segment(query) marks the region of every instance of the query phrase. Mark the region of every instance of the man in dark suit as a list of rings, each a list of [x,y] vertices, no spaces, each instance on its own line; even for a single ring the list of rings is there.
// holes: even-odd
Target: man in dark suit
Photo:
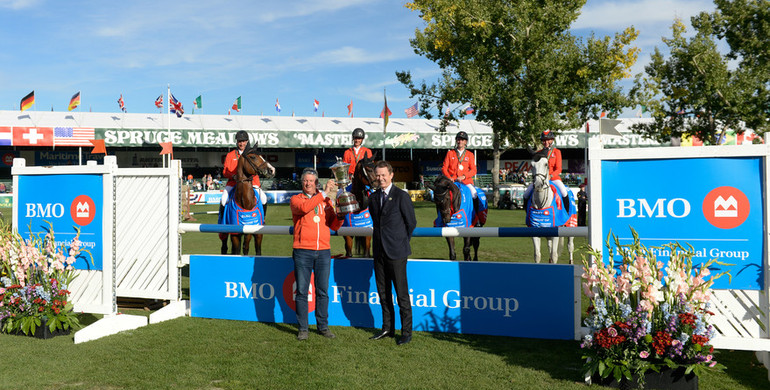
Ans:
[[[407,258],[411,253],[410,240],[416,225],[416,219],[411,199],[408,193],[392,184],[393,168],[387,161],[380,161],[375,166],[375,175],[380,188],[374,192],[370,198],[370,209],[373,222],[373,235],[374,273],[382,311],[383,323],[381,332],[370,339],[377,340],[389,337],[395,337],[395,317],[391,284],[395,287],[401,320],[402,332],[397,344],[402,345],[411,342],[412,322],[412,311],[407,280]]]

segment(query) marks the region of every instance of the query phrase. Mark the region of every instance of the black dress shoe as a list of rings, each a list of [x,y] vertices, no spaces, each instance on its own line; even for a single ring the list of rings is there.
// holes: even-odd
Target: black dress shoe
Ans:
[[[397,345],[402,345],[411,342],[412,336],[410,335],[405,335],[407,336],[403,336],[397,341]]]
[[[383,331],[380,333],[370,337],[371,340],[379,340],[388,337],[395,337],[394,332],[390,331]]]

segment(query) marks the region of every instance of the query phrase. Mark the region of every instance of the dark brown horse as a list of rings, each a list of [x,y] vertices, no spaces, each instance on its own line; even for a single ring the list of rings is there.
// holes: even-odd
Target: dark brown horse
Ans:
[[[361,210],[368,208],[369,196],[375,182],[375,176],[374,172],[375,162],[374,158],[365,157],[357,162],[352,181],[351,193],[355,196]],[[370,257],[371,239],[370,235],[365,237],[356,237],[356,251],[366,257]],[[351,257],[353,248],[353,236],[345,236],[345,245],[346,257]]]
[[[460,211],[462,195],[460,189],[452,180],[442,174],[432,184],[428,182],[428,187],[434,192],[433,196],[437,211],[444,225],[450,224],[452,215]],[[478,249],[480,242],[480,237],[464,237],[464,245],[463,250],[464,260],[469,261],[469,260],[478,261]],[[454,237],[445,237],[449,248],[449,256],[450,260],[456,260],[455,244]],[[472,259],[470,254],[471,246],[474,248],[474,255]],[[474,227],[479,227],[484,226],[478,222]],[[470,219],[471,213],[467,213]]]
[[[255,208],[260,200],[256,197],[252,182],[254,176],[268,177],[272,176],[267,163],[263,156],[257,154],[255,148],[251,148],[244,151],[239,158],[236,173],[233,177],[236,183],[233,193],[234,200],[238,206],[246,210],[251,210]],[[246,234],[243,240],[242,251],[242,255],[248,255],[250,242],[253,236],[255,240],[255,255],[261,255],[261,246],[263,235],[259,234]],[[240,254],[241,242],[244,234],[229,234],[231,241],[231,254],[236,255]],[[227,238],[228,234],[220,233],[220,238],[222,242],[221,250],[221,254],[227,254],[228,250],[227,245]],[[267,211],[265,207],[263,211]]]

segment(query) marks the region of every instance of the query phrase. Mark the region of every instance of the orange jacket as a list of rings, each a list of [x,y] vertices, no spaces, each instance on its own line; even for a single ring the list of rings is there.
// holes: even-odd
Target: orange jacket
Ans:
[[[330,249],[330,229],[337,231],[342,225],[343,221],[337,219],[335,212],[330,199],[328,197],[324,198],[321,192],[316,193],[313,197],[309,197],[303,192],[292,197],[290,201],[290,206],[294,227],[294,235],[293,248],[298,249],[323,250]],[[316,222],[314,217],[318,217]]]
[[[548,158],[548,163],[550,178],[550,180],[560,180],[560,174],[562,170],[562,158],[560,150],[554,147],[553,147],[549,153]]]
[[[361,146],[357,154],[354,152],[354,148],[351,147],[344,152],[343,158],[342,162],[350,164],[349,169],[349,175],[354,175],[356,165],[358,161],[365,157],[372,158],[372,151],[368,148]]]
[[[466,149],[462,157],[462,161],[459,161],[456,149],[453,149],[448,151],[445,157],[442,168],[442,173],[446,176],[453,180],[457,180],[457,177],[461,175],[465,175],[465,179],[461,181],[465,184],[473,184],[473,179],[477,172],[477,169],[473,153]],[[463,169],[459,169],[461,165]]]
[[[235,149],[228,153],[224,161],[223,176],[228,179],[226,186],[235,186],[235,181],[233,178],[237,171],[237,167],[240,156],[239,150]],[[260,187],[260,180],[258,175],[254,175],[252,182],[253,186]]]

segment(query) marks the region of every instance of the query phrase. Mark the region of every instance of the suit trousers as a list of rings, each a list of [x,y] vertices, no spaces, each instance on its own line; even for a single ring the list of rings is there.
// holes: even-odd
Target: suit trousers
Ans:
[[[382,311],[383,323],[381,330],[395,332],[395,318],[392,289],[391,286],[395,287],[400,315],[402,336],[411,335],[412,329],[412,310],[409,293],[406,270],[407,264],[407,259],[390,259],[381,252],[380,256],[376,256],[374,260],[374,270],[376,283]]]

